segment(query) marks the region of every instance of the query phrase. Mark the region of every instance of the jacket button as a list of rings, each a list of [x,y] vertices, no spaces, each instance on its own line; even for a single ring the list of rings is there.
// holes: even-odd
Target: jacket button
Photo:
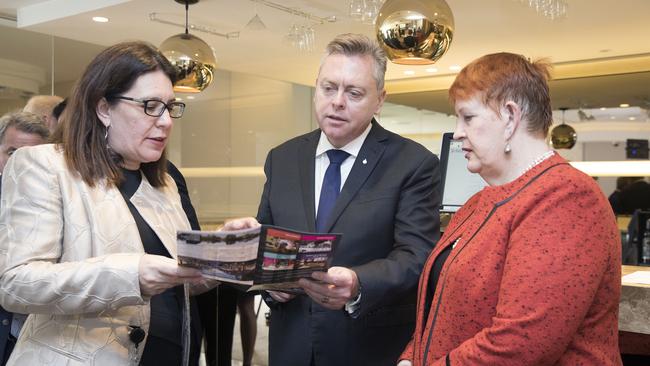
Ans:
[[[137,326],[129,326],[130,330],[128,334],[130,340],[135,344],[136,348],[137,348],[140,343],[145,339],[146,335],[146,333],[141,327]]]
[[[7,319],[2,319],[2,325],[6,326],[10,324],[9,320]]]

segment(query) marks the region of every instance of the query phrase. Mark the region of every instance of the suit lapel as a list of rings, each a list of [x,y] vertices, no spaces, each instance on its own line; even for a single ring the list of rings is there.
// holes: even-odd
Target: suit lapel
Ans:
[[[373,126],[365,140],[352,168],[347,178],[326,225],[327,231],[330,231],[342,213],[356,195],[374,169],[384,153],[386,147],[387,131],[384,129],[373,119]]]
[[[184,214],[180,216],[179,212],[183,212],[180,206],[180,200],[177,202],[170,202],[170,197],[178,198],[177,189],[172,179],[168,177],[168,185],[159,189],[152,187],[143,175],[142,182],[140,186],[130,200],[145,221],[157,235],[167,250],[173,258],[177,258],[176,243],[176,230],[190,230],[189,222]]]
[[[315,194],[314,190],[315,184],[315,154],[320,135],[321,130],[316,130],[305,137],[298,149],[298,162],[303,204],[308,230],[311,232],[315,231]]]

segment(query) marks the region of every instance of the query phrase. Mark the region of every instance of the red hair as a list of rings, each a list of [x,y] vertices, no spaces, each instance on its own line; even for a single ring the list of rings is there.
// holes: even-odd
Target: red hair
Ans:
[[[552,112],[548,85],[547,81],[550,77],[550,63],[546,60],[539,60],[532,62],[520,55],[503,52],[483,56],[475,60],[463,68],[456,78],[449,90],[449,99],[453,106],[458,100],[466,100],[478,94],[484,103],[499,114],[500,108],[508,101],[513,101],[521,107],[522,113],[522,119],[528,121],[527,130],[532,133],[541,133],[545,138],[552,123]]]

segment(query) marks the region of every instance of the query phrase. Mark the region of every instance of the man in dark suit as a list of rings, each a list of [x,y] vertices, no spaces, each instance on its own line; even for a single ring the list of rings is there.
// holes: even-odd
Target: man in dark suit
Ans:
[[[393,365],[413,333],[416,304],[415,297],[421,268],[439,236],[439,182],[438,159],[421,145],[383,129],[372,117],[380,111],[385,97],[384,82],[386,59],[383,51],[365,36],[347,34],[339,36],[330,43],[321,64],[314,97],[315,112],[320,129],[293,139],[271,150],[265,164],[266,181],[257,217],[258,222],[305,231],[343,233],[343,238],[335,250],[331,269],[314,274],[313,280],[300,280],[306,296],[269,291],[265,299],[271,308],[269,343],[269,366]],[[329,170],[332,164],[340,164],[340,184],[336,190],[337,197],[328,213],[322,210],[330,183]],[[225,224],[228,230],[256,224],[253,219],[240,219]],[[342,163],[335,162],[334,155],[343,155]]]
[[[15,112],[6,114],[0,118],[0,183],[1,181],[1,175],[7,161],[14,151],[23,146],[31,146],[45,143],[50,135],[47,127],[40,117],[32,113],[26,112]],[[0,307],[0,365],[5,365],[12,351],[21,328],[26,316],[21,314],[13,314]]]

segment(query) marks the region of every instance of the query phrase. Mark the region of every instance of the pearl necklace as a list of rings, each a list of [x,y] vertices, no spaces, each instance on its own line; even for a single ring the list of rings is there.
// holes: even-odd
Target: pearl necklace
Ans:
[[[554,150],[549,150],[543,154],[538,157],[524,169],[520,176],[523,175],[542,162],[547,159],[554,155]]]

